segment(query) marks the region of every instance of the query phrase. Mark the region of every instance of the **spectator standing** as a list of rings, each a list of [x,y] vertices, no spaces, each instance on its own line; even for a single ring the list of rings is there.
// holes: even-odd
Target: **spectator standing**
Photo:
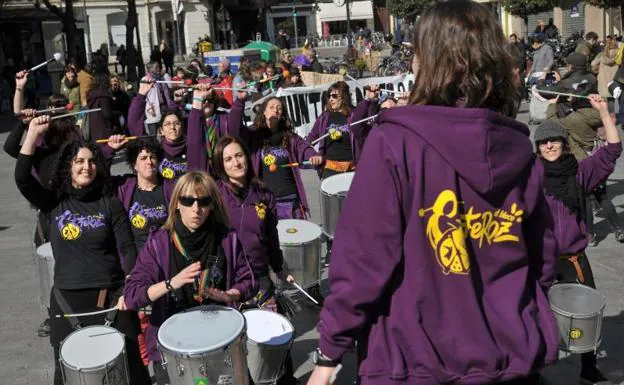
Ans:
[[[127,51],[125,47],[126,46],[122,44],[118,49],[116,53],[116,59],[119,64],[120,64],[121,68],[121,73],[125,74],[126,72],[127,58]]]
[[[172,48],[170,47],[165,43],[163,43],[163,47],[161,51],[161,57],[165,67],[165,72],[173,75],[174,53]]]

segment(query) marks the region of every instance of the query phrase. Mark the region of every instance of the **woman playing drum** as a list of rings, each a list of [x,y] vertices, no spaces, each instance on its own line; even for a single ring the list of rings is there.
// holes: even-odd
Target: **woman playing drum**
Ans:
[[[276,196],[278,219],[304,219],[309,211],[306,194],[298,165],[308,161],[311,166],[317,166],[322,164],[322,158],[307,142],[294,132],[293,124],[286,114],[282,101],[276,97],[271,97],[264,102],[260,111],[255,117],[253,130],[249,130],[245,125],[241,126],[241,137],[251,151],[251,156],[254,172]],[[294,162],[296,166],[291,167]]]
[[[555,223],[555,236],[561,257],[557,264],[557,282],[577,282],[596,288],[590,264],[585,252],[588,243],[588,239],[584,217],[586,197],[594,188],[605,180],[614,170],[616,161],[622,151],[622,147],[619,132],[609,114],[607,104],[599,95],[590,95],[590,103],[600,114],[606,133],[607,144],[585,159],[578,161],[571,152],[567,140],[566,128],[555,122],[547,120],[538,126],[534,138],[540,163],[543,169],[546,199]],[[596,368],[596,356],[594,352],[582,353],[581,380],[583,384],[606,383],[603,374]]]
[[[217,143],[213,160],[213,166],[218,178],[217,183],[233,226],[240,238],[241,243],[250,262],[259,287],[256,296],[247,303],[264,309],[282,312],[275,297],[275,287],[269,275],[269,266],[278,277],[289,282],[294,282],[294,278],[289,274],[285,265],[279,242],[277,226],[278,222],[275,197],[259,180],[254,177],[249,151],[240,139],[232,137],[223,137]],[[293,383],[292,363],[288,360],[286,378],[283,383]]]
[[[158,385],[168,383],[167,374],[161,364],[161,357],[156,348],[156,339],[158,328],[168,317],[183,310],[203,304],[231,304],[248,300],[254,294],[252,271],[235,232],[229,228],[227,214],[215,182],[206,173],[193,171],[186,174],[178,180],[170,201],[168,219],[162,229],[151,235],[140,254],[136,265],[127,281],[124,291],[127,307],[137,309],[151,304],[152,312],[147,333],[148,357],[154,364]]]
[[[112,195],[108,171],[103,155],[94,144],[79,141],[70,143],[61,150],[57,169],[54,174],[49,189],[41,185],[31,174],[36,143],[49,127],[49,115],[33,118],[21,149],[15,171],[15,180],[20,191],[31,203],[50,217],[50,239],[55,259],[54,286],[50,295],[50,341],[54,351],[55,363],[54,385],[60,385],[63,381],[58,360],[60,343],[80,324],[84,326],[104,323],[104,315],[81,317],[73,324],[74,318],[62,318],[61,314],[90,312],[117,305],[121,310],[125,308],[121,291],[126,276],[132,269],[136,260],[136,249],[126,214],[119,200]],[[131,384],[149,384],[149,375],[141,361],[137,341],[139,322],[136,312],[121,311],[116,316],[115,325],[126,337],[125,341],[129,367]],[[118,254],[118,248],[124,256],[123,265]]]
[[[328,94],[329,98],[326,105],[324,113],[318,117],[310,133],[306,138],[309,143],[329,132],[329,136],[320,142],[319,151],[326,161],[320,177],[325,178],[336,174],[354,170],[359,156],[370,127],[367,122],[351,125],[352,122],[356,122],[369,116],[374,113],[377,103],[378,86],[367,87],[365,99],[360,102],[354,110],[350,90],[346,82],[336,82],[329,87]]]
[[[380,112],[378,129],[373,129],[367,139],[335,233],[328,291],[319,321],[320,346],[315,355],[316,366],[308,384],[327,385],[338,362],[356,340],[359,351],[359,375],[362,385],[520,384],[531,385],[542,383],[538,370],[558,359],[558,329],[545,292],[555,278],[556,247],[533,151],[527,126],[514,120],[516,101],[511,59],[502,29],[493,13],[479,3],[463,0],[439,1],[420,16],[416,26],[414,71],[415,81],[408,106]]]

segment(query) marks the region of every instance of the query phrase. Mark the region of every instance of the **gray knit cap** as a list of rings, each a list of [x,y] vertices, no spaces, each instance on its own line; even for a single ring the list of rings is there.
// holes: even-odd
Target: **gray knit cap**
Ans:
[[[534,140],[536,143],[543,140],[551,138],[561,138],[567,141],[567,131],[565,127],[558,123],[554,121],[550,120],[546,120],[537,127],[534,136]]]

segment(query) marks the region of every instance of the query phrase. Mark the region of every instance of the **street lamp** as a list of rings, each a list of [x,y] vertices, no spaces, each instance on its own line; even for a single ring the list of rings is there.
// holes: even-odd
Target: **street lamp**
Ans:
[[[295,48],[298,48],[298,37],[297,18],[297,13],[295,5],[294,1],[292,10],[293,14],[294,29],[295,41]]]

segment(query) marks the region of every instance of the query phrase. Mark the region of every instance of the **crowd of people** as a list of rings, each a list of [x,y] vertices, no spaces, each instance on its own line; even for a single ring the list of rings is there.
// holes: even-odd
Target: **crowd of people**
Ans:
[[[56,314],[89,312],[116,305],[115,327],[124,334],[131,385],[151,384],[146,364],[152,363],[158,385],[170,383],[157,348],[157,330],[170,316],[199,305],[252,306],[285,314],[269,272],[275,273],[278,281],[295,282],[280,248],[277,223],[285,219],[310,219],[310,208],[300,168],[316,169],[320,180],[345,172],[356,172],[333,239],[329,286],[318,325],[320,340],[309,385],[329,385],[344,354],[357,344],[360,384],[466,384],[547,385],[539,370],[557,361],[559,334],[546,294],[555,282],[576,282],[596,288],[586,248],[594,243],[592,195],[614,228],[616,239],[624,242],[624,233],[606,193],[606,181],[623,149],[615,115],[623,69],[614,69],[618,44],[607,43],[598,64],[607,88],[591,72],[596,37],[591,34],[568,59],[568,73],[547,89],[574,96],[553,96],[550,118],[538,126],[531,141],[529,127],[515,120],[523,87],[521,74],[533,80],[537,90],[544,89],[550,58],[534,41],[533,69],[526,63],[515,38],[511,50],[495,17],[484,5],[464,0],[452,0],[431,6],[412,28],[414,85],[408,97],[381,97],[379,86],[365,86],[363,99],[356,104],[349,86],[344,80],[329,85],[323,111],[306,137],[297,135],[283,99],[271,94],[279,88],[301,86],[301,71],[320,69],[313,49],[296,57],[282,49],[280,63],[242,61],[236,72],[225,57],[214,71],[197,59],[176,68],[163,56],[153,56],[136,91],[129,93],[122,78],[92,69],[66,66],[60,94],[49,97],[48,108],[101,109],[89,114],[59,118],[24,108],[23,90],[30,73],[17,73],[13,110],[19,118],[3,147],[16,161],[14,182],[39,215],[35,245],[51,242],[55,264],[48,320],[37,333],[49,337],[54,353],[56,385],[63,383],[59,360],[59,344],[78,326],[104,324],[105,314],[63,319]],[[609,384],[598,368],[595,352],[583,353],[581,379],[586,384]],[[111,175],[112,159],[123,152],[130,173]],[[252,122],[244,122],[246,103],[263,97]],[[291,358],[278,384],[297,384]]]

